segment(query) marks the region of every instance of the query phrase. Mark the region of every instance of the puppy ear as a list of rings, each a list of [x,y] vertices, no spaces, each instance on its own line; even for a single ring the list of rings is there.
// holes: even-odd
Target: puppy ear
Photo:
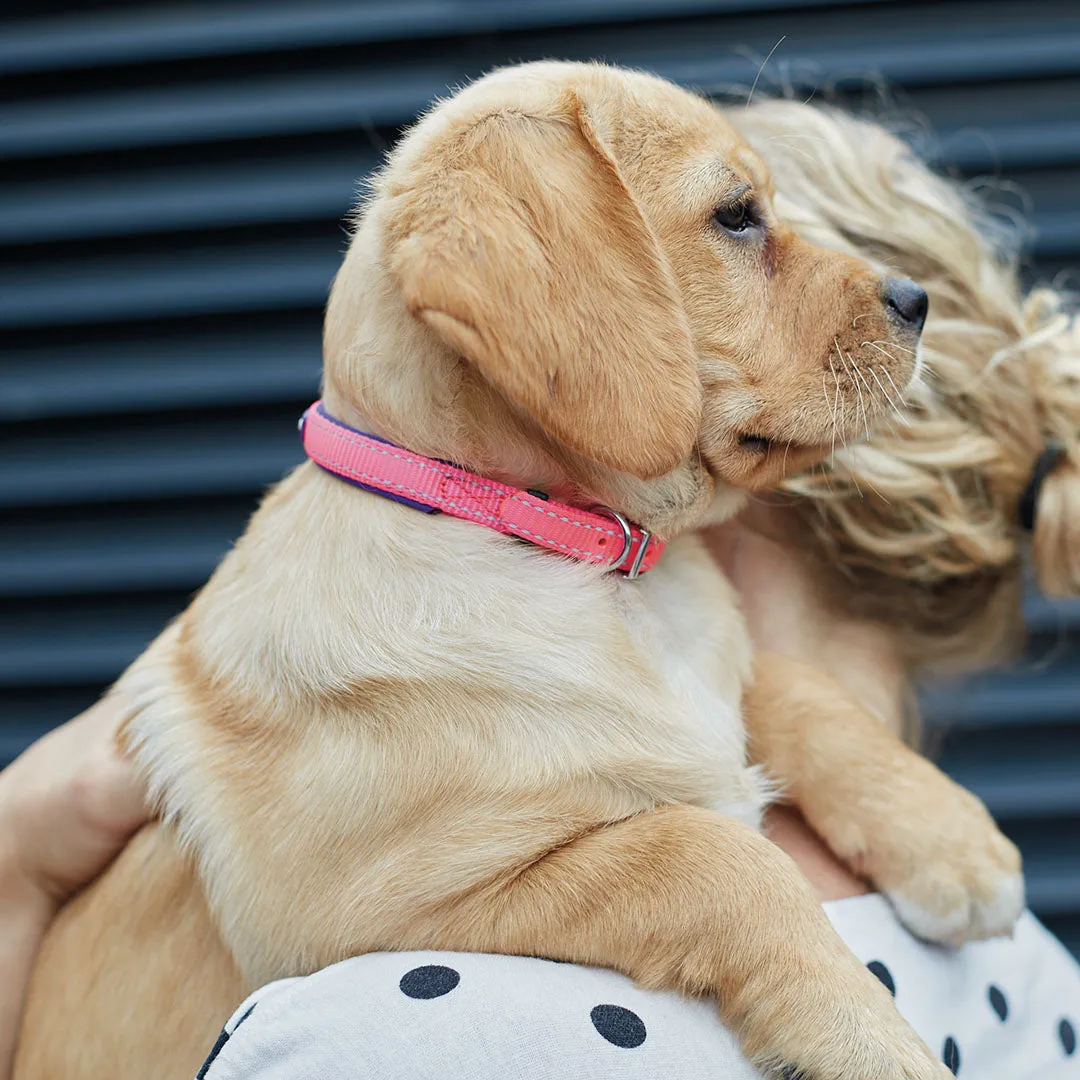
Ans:
[[[596,461],[644,479],[666,474],[693,451],[702,400],[693,343],[672,273],[654,235],[576,95],[569,91],[557,115],[538,117],[510,111],[490,116],[471,128],[399,198],[393,266],[409,310],[564,445]]]

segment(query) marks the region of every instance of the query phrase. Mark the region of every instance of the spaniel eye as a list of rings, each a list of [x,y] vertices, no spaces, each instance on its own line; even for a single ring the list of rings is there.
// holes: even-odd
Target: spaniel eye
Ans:
[[[743,435],[739,437],[739,442],[742,447],[750,452],[759,454],[768,451],[770,447],[770,443],[768,439],[760,436],[752,435]]]
[[[747,202],[742,202],[735,205],[720,207],[714,211],[713,218],[716,223],[727,232],[735,234],[741,234],[756,227],[759,223],[752,204]]]

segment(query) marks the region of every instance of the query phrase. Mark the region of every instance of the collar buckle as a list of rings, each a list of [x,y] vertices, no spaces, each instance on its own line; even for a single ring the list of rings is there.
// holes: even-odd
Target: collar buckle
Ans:
[[[622,570],[628,580],[636,580],[640,575],[642,567],[652,535],[649,531],[639,527],[641,539],[640,545],[629,567],[623,570],[623,565],[633,549],[634,541],[634,532],[629,520],[622,513],[604,505],[596,505],[590,508],[593,512],[610,517],[619,525],[623,542],[623,547],[617,558],[610,562],[612,569]]]

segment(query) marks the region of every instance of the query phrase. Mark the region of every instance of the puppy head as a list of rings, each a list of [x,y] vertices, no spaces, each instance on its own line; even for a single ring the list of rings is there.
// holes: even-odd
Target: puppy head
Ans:
[[[808,245],[776,219],[766,167],[713,106],[659,79],[595,65],[535,64],[490,75],[432,111],[395,150],[364,216],[331,297],[327,321],[327,391],[401,442],[523,483],[610,503],[663,532],[692,523],[720,486],[749,489],[769,486],[871,428],[912,378],[926,298],[916,286],[879,277],[861,260]]]
[[[1041,287],[1025,296],[1017,269],[1024,229],[1005,231],[978,194],[936,173],[886,128],[829,108],[778,100],[760,101],[732,116],[742,133],[775,170],[781,212],[808,240],[870,261],[883,273],[909,273],[926,286],[932,302],[923,342],[932,378],[911,390],[904,423],[833,455],[818,467],[784,481],[783,515],[771,515],[770,527],[808,551],[822,601],[845,616],[885,626],[911,664],[939,669],[982,667],[1014,651],[1022,637],[1022,566],[1028,554],[1040,586],[1051,595],[1080,596],[1080,321],[1070,297]],[[1041,485],[1031,536],[1021,527],[1019,505],[1043,452],[1057,442],[1066,452]],[[806,146],[828,147],[828,155],[806,152]]]

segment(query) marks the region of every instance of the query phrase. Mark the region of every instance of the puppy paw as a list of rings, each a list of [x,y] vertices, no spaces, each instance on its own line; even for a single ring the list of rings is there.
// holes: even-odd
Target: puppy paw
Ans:
[[[1000,831],[979,799],[935,770],[935,783],[923,786],[923,795],[931,800],[920,809],[899,805],[865,832],[869,838],[858,864],[890,901],[900,919],[913,934],[925,940],[953,945],[969,941],[1010,935],[1026,904],[1019,850]]]
[[[884,889],[899,918],[914,935],[926,940],[955,946],[970,941],[1010,935],[1025,906],[1025,889],[1019,853],[1007,839],[998,834],[979,849],[965,852],[957,860],[927,859],[914,873]]]
[[[789,1008],[785,1015],[780,1056],[755,1054],[751,1058],[764,1075],[781,1080],[951,1080],[952,1072],[937,1058],[897,1012],[891,995],[857,960],[841,972],[836,968],[798,1003],[785,994]]]

